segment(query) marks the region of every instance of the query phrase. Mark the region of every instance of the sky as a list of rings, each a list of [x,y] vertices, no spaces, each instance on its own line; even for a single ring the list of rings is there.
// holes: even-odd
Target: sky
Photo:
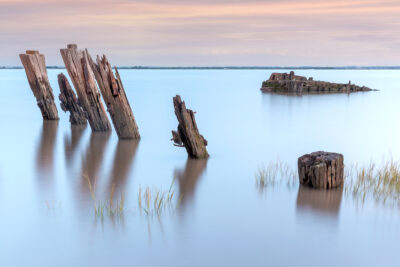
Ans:
[[[45,55],[47,65],[63,65],[59,50],[70,43],[76,43],[81,48],[87,48],[92,55],[105,53],[113,65],[128,66],[309,66],[367,66],[400,65],[400,0],[249,0],[245,1],[225,0],[149,0],[145,1],[125,0],[0,0],[0,66],[21,66],[18,54],[31,49],[38,50]]]

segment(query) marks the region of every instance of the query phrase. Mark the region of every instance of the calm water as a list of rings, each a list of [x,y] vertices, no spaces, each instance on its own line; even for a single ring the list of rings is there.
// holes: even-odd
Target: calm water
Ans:
[[[316,79],[338,82],[351,82],[382,90],[377,92],[327,95],[293,96],[262,94],[259,89],[262,81],[268,78],[272,71],[244,70],[121,70],[121,75],[142,136],[141,142],[118,141],[116,134],[91,134],[90,128],[71,128],[66,114],[59,109],[61,120],[57,123],[43,123],[23,70],[0,70],[0,119],[1,131],[0,148],[0,266],[318,266],[399,266],[400,209],[377,204],[369,199],[362,206],[340,190],[323,194],[294,186],[279,185],[262,192],[256,187],[255,175],[260,166],[279,159],[295,169],[298,156],[309,152],[324,150],[343,153],[347,164],[357,162],[363,164],[389,155],[400,160],[400,71],[296,71],[301,75],[312,76]],[[195,110],[200,131],[208,141],[209,161],[188,160],[185,149],[172,146],[170,130],[177,128],[177,121],[173,112],[172,97],[180,93],[189,108]],[[160,216],[146,216],[138,210],[138,189],[148,187],[168,190],[171,184],[180,205],[165,212]],[[115,219],[105,216],[103,220],[94,217],[93,201],[85,177],[90,177],[98,200],[109,200],[114,185],[116,197],[125,194],[124,217]],[[57,81],[58,70],[49,70],[50,81],[57,97],[59,93]]]

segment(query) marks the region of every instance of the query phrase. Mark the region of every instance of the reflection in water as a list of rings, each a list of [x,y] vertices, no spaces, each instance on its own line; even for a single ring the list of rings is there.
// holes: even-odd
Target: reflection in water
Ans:
[[[343,191],[343,187],[329,190],[318,190],[305,186],[299,186],[299,189],[297,199],[297,211],[299,212],[307,210],[311,210],[314,214],[321,215],[329,215],[337,217],[339,212],[342,196]]]
[[[188,158],[184,170],[175,170],[175,176],[178,181],[179,185],[179,195],[180,207],[184,209],[188,201],[192,199],[195,192],[198,181],[205,169],[207,164],[207,159],[192,159]]]
[[[113,165],[111,173],[109,189],[110,191],[114,187],[115,191],[110,193],[117,198],[119,198],[120,194],[124,192],[126,181],[130,170],[138,147],[139,141],[135,140],[119,140],[114,154],[114,158]]]
[[[82,182],[81,180],[82,186],[81,185],[82,192],[86,193],[90,192],[88,184],[89,180],[94,191],[95,190],[97,182],[98,175],[104,155],[105,149],[108,141],[111,134],[110,132],[92,132],[90,138],[89,144],[85,155],[82,161]]]
[[[70,165],[74,156],[76,152],[76,148],[77,148],[81,138],[86,128],[86,125],[71,125],[71,133],[69,137],[66,135],[64,136],[64,140],[65,154],[67,165]]]
[[[43,121],[43,123],[40,140],[37,149],[36,163],[37,167],[37,172],[38,176],[47,175],[52,174],[54,165],[54,152],[55,144],[57,133],[58,125],[58,121]]]

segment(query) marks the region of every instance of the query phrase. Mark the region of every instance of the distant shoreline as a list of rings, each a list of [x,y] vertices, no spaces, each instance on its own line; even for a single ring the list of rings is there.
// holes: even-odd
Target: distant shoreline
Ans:
[[[352,70],[400,70],[400,66],[344,66],[332,67],[310,66],[299,66],[295,67],[287,66],[289,67],[275,66],[226,66],[220,67],[216,66],[196,67],[173,67],[151,66],[119,66],[118,69],[148,70],[290,70]],[[0,69],[23,69],[23,66],[0,66]],[[47,66],[47,69],[65,69],[65,67],[59,66]]]

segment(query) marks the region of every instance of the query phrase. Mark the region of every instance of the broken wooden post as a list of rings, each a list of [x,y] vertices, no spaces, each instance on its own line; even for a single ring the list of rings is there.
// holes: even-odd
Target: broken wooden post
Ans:
[[[86,118],[85,113],[82,108],[79,104],[76,96],[70,85],[66,76],[61,72],[58,76],[58,82],[60,90],[59,98],[61,102],[61,107],[65,113],[66,112],[69,111],[70,115],[70,119],[69,120],[72,125],[86,125]]]
[[[173,102],[176,115],[179,123],[177,132],[172,131],[173,138],[171,139],[175,142],[177,146],[185,146],[185,147],[190,158],[208,158],[209,155],[206,149],[207,144],[207,140],[199,133],[195,119],[194,113],[191,109],[186,109],[185,102],[182,101],[180,96],[178,95],[173,98]]]
[[[301,156],[298,160],[298,172],[299,176],[300,184],[304,185],[308,185],[314,188],[325,189],[329,189],[339,187],[343,185],[344,173],[343,155],[342,154],[319,151]]]
[[[44,55],[39,53],[39,51],[27,50],[25,54],[21,54],[19,55],[27,76],[29,84],[34,95],[37,101],[37,104],[41,111],[44,120],[59,120],[58,113],[55,103],[53,92],[49,82],[45,63],[45,59]]]
[[[119,138],[122,139],[140,139],[140,135],[138,129],[135,119],[124,89],[117,69],[115,68],[116,77],[115,77],[111,67],[105,55],[102,58],[97,55],[96,63],[88,56],[103,98],[107,106],[107,110],[110,115],[115,129]]]
[[[111,130],[111,126],[100,98],[100,94],[96,83],[92,69],[89,63],[88,54],[87,50],[83,51],[78,49],[76,44],[69,44],[66,49],[62,49],[60,50],[64,63],[78,95],[78,100],[83,109],[87,114],[87,118],[93,131],[97,132],[102,131],[107,131]]]

